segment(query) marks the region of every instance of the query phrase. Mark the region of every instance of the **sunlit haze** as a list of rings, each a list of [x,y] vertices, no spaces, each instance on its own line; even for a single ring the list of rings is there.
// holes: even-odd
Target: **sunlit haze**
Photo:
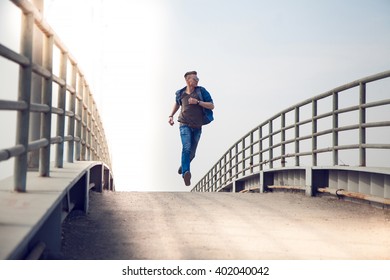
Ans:
[[[45,0],[44,14],[46,19],[76,59],[84,73],[97,102],[109,144],[117,190],[144,191],[189,191],[192,187],[186,187],[176,171],[180,164],[181,148],[178,122],[172,128],[168,123],[168,116],[174,103],[175,91],[185,85],[183,76],[186,71],[196,70],[200,79],[199,85],[204,86],[212,95],[215,105],[215,121],[204,128],[196,157],[191,166],[194,185],[236,140],[260,123],[284,109],[308,98],[357,79],[390,69],[390,0],[318,0],[275,1],[255,0],[99,0]]]

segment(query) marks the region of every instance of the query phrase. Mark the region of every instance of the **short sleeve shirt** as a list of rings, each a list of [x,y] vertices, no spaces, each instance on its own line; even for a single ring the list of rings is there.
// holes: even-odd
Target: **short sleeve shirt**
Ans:
[[[201,127],[203,124],[203,108],[200,106],[196,104],[189,104],[189,98],[191,97],[199,100],[199,98],[198,94],[194,91],[190,94],[185,93],[187,92],[183,92],[181,96],[181,112],[178,118],[178,120],[180,123],[188,125],[192,127]]]

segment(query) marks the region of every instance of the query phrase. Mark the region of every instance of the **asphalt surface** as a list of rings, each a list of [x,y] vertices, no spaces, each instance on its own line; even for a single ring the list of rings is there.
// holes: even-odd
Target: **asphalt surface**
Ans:
[[[70,214],[63,224],[63,235],[62,258],[74,260],[216,260],[224,259],[251,260],[257,259],[278,260],[344,260],[373,260],[390,259],[390,211],[373,207],[328,197],[309,197],[296,193],[207,193],[173,192],[106,192],[100,193],[90,192],[90,210],[88,215],[75,211]]]

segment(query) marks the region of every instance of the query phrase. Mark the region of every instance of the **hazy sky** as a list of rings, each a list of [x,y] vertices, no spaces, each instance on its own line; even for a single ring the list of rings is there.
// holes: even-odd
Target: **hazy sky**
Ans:
[[[150,191],[188,191],[212,166],[233,143],[258,124],[289,106],[348,82],[390,69],[390,0],[319,0],[284,0],[274,1],[252,0],[91,0],[46,0],[45,13],[46,19],[79,62],[90,84],[101,113],[112,156],[117,190]],[[193,185],[187,188],[176,171],[180,163],[181,149],[178,125],[168,126],[168,116],[174,103],[174,92],[185,85],[183,75],[188,70],[197,70],[200,82],[212,95],[215,105],[215,121],[204,128],[197,155],[192,165]]]

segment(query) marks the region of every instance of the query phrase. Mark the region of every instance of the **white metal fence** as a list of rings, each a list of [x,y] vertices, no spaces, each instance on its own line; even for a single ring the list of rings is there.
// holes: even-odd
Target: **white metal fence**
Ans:
[[[375,166],[380,167],[390,167],[389,157],[390,141],[390,71],[385,71],[341,86],[290,107],[268,119],[250,131],[230,147],[217,162],[197,184],[191,191],[220,191],[232,184],[236,180],[258,174],[264,170],[271,170],[275,168],[296,167],[338,166],[347,165],[359,167]],[[381,87],[382,93],[378,98],[371,98],[375,93],[376,89],[368,90],[369,86],[386,81]],[[345,156],[353,160],[341,159],[340,154],[343,150],[353,153]],[[374,159],[367,156],[368,151],[379,150]],[[323,160],[319,163],[319,156],[325,156]],[[329,105],[322,107],[322,102]],[[349,102],[340,102],[345,99]]]
[[[84,75],[74,58],[49,25],[45,22],[37,8],[28,0],[11,0],[20,10],[22,20],[20,34],[21,41],[20,50],[14,50],[0,43],[0,58],[4,58],[0,63],[4,63],[6,60],[16,64],[19,68],[17,100],[8,100],[0,99],[0,111],[11,111],[16,112],[16,126],[15,145],[8,147],[0,147],[0,162],[14,158],[14,190],[20,192],[26,192],[26,185],[27,171],[31,169],[39,171],[40,176],[50,176],[51,153],[54,153],[55,167],[61,168],[65,160],[69,162],[86,160],[101,161],[111,168],[110,156],[103,126],[97,107]],[[8,134],[5,127],[1,127],[2,134]],[[59,57],[58,61],[55,60],[57,52]]]

